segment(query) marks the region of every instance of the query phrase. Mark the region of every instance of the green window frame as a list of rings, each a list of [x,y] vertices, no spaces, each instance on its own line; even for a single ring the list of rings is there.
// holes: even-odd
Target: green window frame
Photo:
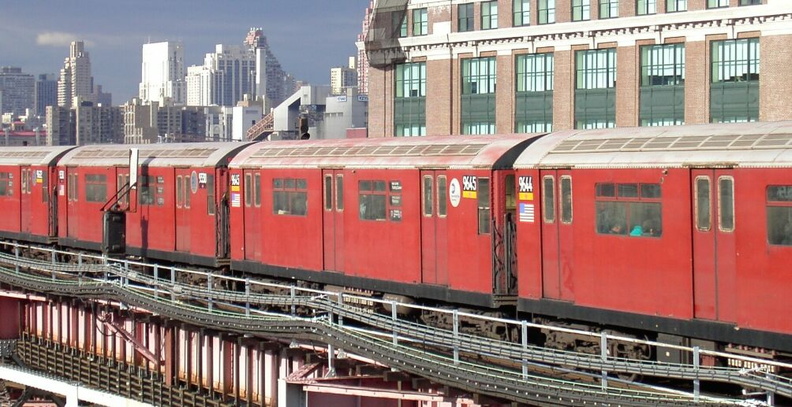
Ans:
[[[530,0],[513,0],[513,26],[526,26],[530,25]]]
[[[640,126],[684,125],[684,103],[685,59],[685,44],[679,44],[669,44],[649,45],[640,47],[640,60],[641,68],[639,114]]]
[[[762,4],[762,0],[740,0],[739,5],[741,6],[756,5],[760,5]]]
[[[515,57],[516,86],[515,99],[515,131],[519,133],[546,132],[552,130],[553,112],[554,64],[554,54],[549,53],[541,54],[522,54]]]
[[[478,177],[477,180],[477,197],[478,219],[478,234],[489,234],[491,231],[491,226],[492,218],[491,211],[490,188],[489,189],[490,182],[489,178]]]
[[[484,30],[494,29],[498,28],[498,1],[487,1],[481,3],[481,29]]]
[[[426,136],[426,62],[421,62],[397,64],[395,70],[394,128],[395,136],[399,137],[420,136]]]
[[[408,36],[408,26],[407,17],[406,13],[402,12],[392,12],[392,24],[395,29],[396,27],[396,33],[399,38],[404,38]]]
[[[497,75],[496,57],[482,57],[465,59],[461,60],[462,70],[462,96],[461,105],[462,134],[495,134],[495,116],[496,106],[495,95]]]
[[[599,7],[599,18],[604,19],[615,18],[619,16],[619,0],[600,0]]]
[[[425,7],[420,9],[414,9],[412,14],[413,22],[413,36],[422,36],[428,34],[428,29],[427,10]]]
[[[556,9],[555,0],[538,0],[537,7],[537,16],[538,24],[548,24],[555,23],[555,17]]]
[[[636,15],[651,15],[657,13],[656,6],[656,0],[637,0],[636,5]]]
[[[707,7],[708,9],[717,8],[722,8],[729,7],[729,1],[731,0],[707,0]]]
[[[575,66],[576,73],[575,86],[575,128],[581,129],[604,128],[610,128],[615,126],[616,72],[616,50],[612,48],[607,49],[583,50],[575,52],[576,61]]]
[[[711,41],[711,61],[710,118],[712,122],[747,122],[759,120],[760,49],[760,42],[758,38],[717,41]]]
[[[466,3],[464,4],[459,4],[457,8],[458,14],[458,32],[468,32],[474,30],[474,3]]]
[[[583,21],[590,20],[590,0],[572,0],[572,21]]]
[[[687,0],[666,0],[666,11],[667,13],[687,11]]]

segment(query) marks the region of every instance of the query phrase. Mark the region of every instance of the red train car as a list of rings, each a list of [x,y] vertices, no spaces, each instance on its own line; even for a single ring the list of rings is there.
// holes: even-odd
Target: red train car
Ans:
[[[423,298],[493,307],[495,295],[516,295],[516,284],[510,263],[506,261],[507,217],[514,209],[512,161],[534,137],[514,135],[486,137],[428,137],[405,139],[336,140],[262,143],[248,147],[237,155],[230,164],[231,246],[232,269]]]
[[[519,207],[532,206],[539,215],[533,219],[520,219],[517,225],[519,269],[519,311],[659,333],[666,340],[695,338],[792,352],[792,320],[782,317],[790,306],[786,289],[792,282],[787,266],[792,259],[792,123],[782,122],[555,132],[529,147],[514,164],[522,185],[532,184],[532,195],[522,190],[517,199]]]
[[[128,254],[149,258],[214,267],[227,263],[227,207],[224,200],[227,181],[227,165],[231,156],[248,144],[236,143],[195,143],[191,144],[155,144],[135,146],[119,145],[88,146],[76,148],[64,156],[59,163],[59,240],[62,245],[99,251],[103,237],[102,209],[114,203],[116,194],[129,180],[129,150],[133,146],[139,150],[139,172],[137,187],[119,200],[120,209],[126,211],[126,245]]]
[[[52,243],[57,235],[56,212],[57,203],[51,187],[56,179],[56,164],[59,158],[74,147],[5,147],[0,152],[0,214],[0,237],[42,243]]]

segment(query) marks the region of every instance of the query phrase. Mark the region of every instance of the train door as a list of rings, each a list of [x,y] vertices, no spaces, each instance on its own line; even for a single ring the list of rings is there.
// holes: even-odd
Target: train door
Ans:
[[[573,212],[572,207],[572,180],[571,173],[567,170],[546,170],[541,172],[542,216],[542,281],[544,298],[570,301],[574,301],[574,288],[572,282],[572,269],[571,265],[573,244],[572,233]]]
[[[730,322],[736,322],[736,268],[735,241],[734,180],[731,169],[714,170],[710,169],[696,169],[691,172],[693,187],[693,256],[694,316],[697,318]]]
[[[334,271],[344,271],[344,176],[341,170],[329,170],[323,170],[323,209],[323,215],[324,269]]]
[[[78,199],[79,195],[78,174],[76,167],[68,167],[67,170],[67,227],[66,236],[75,239],[79,238],[77,233],[79,230],[78,226],[80,218],[79,215],[79,204]]]
[[[245,233],[245,260],[262,260],[264,248],[263,241],[263,232],[262,227],[263,217],[261,191],[261,174],[256,171],[245,171],[243,175],[243,201],[245,225],[244,229]]]
[[[422,282],[428,284],[448,285],[447,231],[448,179],[444,171],[427,170],[429,171],[421,171],[422,205],[421,228],[421,246]]]
[[[32,178],[33,170],[28,166],[21,167],[20,186],[20,229],[22,233],[32,233],[31,224],[33,220],[34,212],[32,208],[33,203],[32,186]]]
[[[189,252],[191,243],[190,228],[191,186],[190,188],[191,177],[191,173],[190,169],[179,168],[175,170],[176,202],[175,217],[176,251],[185,252]]]

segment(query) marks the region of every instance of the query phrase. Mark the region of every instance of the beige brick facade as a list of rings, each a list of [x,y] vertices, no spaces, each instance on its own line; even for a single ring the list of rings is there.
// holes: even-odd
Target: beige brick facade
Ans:
[[[393,112],[394,65],[404,62],[426,61],[426,135],[453,135],[461,133],[461,59],[495,55],[497,63],[496,112],[495,124],[497,133],[515,132],[515,58],[518,54],[548,52],[554,53],[553,130],[572,129],[575,125],[575,51],[616,47],[617,65],[615,126],[622,127],[639,125],[641,64],[641,45],[685,43],[684,118],[685,124],[710,123],[710,99],[711,41],[756,37],[760,38],[759,120],[792,120],[792,48],[787,45],[792,38],[792,0],[764,0],[762,5],[739,6],[739,0],[730,0],[729,7],[707,9],[707,0],[687,0],[688,10],[666,14],[666,0],[657,0],[657,14],[636,17],[636,0],[620,0],[619,17],[599,20],[599,0],[591,0],[591,21],[572,22],[572,0],[556,0],[556,24],[537,25],[538,0],[531,0],[530,26],[512,27],[512,0],[498,0],[498,29],[481,30],[481,1],[472,1],[475,17],[473,32],[457,32],[459,2],[440,2],[429,0],[411,0],[408,4],[408,17],[413,9],[427,7],[430,35],[399,39],[400,51],[406,55],[406,61],[395,61],[390,66],[372,67],[369,100],[369,137],[390,137],[394,135]]]

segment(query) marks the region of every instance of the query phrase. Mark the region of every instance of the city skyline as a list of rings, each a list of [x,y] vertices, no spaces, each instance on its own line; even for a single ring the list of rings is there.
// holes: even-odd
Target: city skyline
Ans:
[[[240,45],[250,27],[261,27],[283,68],[297,79],[316,84],[330,84],[329,68],[345,65],[348,57],[356,54],[355,43],[369,0],[341,0],[330,2],[275,2],[263,3],[241,2],[222,5],[174,0],[164,3],[147,0],[120,3],[95,0],[50,3],[10,0],[4,7],[12,18],[0,19],[0,66],[15,66],[32,75],[57,73],[69,53],[70,41],[84,41],[86,50],[90,53],[95,84],[103,86],[103,91],[113,93],[113,104],[121,104],[136,96],[141,78],[142,47],[146,42],[181,41],[185,49],[185,66],[200,65],[206,53],[212,52],[217,44]]]

